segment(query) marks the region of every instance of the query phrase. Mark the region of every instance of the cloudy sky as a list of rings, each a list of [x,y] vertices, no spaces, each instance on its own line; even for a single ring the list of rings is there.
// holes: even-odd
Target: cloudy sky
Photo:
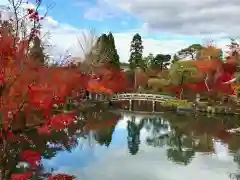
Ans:
[[[239,18],[240,12],[240,0],[234,0],[227,1],[223,0],[131,0],[50,0],[45,0],[41,9],[42,14],[48,5],[54,5],[49,11],[48,16],[43,23],[44,29],[51,32],[51,41],[56,47],[52,52],[55,56],[64,54],[68,49],[74,56],[82,54],[81,50],[77,43],[77,37],[81,37],[83,30],[91,29],[95,29],[98,34],[112,32],[115,38],[116,46],[122,62],[128,62],[130,41],[135,33],[140,33],[143,39],[144,53],[146,55],[151,52],[155,54],[158,53],[174,53],[178,50],[187,46],[193,43],[204,43],[210,39],[214,40],[216,45],[225,49],[229,37],[234,37],[238,38],[240,34]],[[0,0],[0,4],[6,4],[6,0]]]

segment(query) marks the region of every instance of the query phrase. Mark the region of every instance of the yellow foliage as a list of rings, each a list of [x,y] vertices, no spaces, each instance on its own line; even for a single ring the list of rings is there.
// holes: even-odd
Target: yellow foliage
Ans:
[[[231,86],[236,94],[238,94],[238,93],[240,90],[240,84],[231,84]]]
[[[154,78],[150,78],[148,81],[148,87],[150,87],[156,90],[156,91],[166,86],[169,86],[171,82],[171,81],[170,79],[166,79],[160,78],[162,79]]]
[[[219,49],[213,46],[208,46],[210,47],[204,47],[200,50],[198,58],[200,60],[206,60],[215,59],[219,59],[219,58],[221,54],[221,49]]]

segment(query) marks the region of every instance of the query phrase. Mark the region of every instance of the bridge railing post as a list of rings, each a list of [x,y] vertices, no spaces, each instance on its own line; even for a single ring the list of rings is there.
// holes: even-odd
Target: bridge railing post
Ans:
[[[132,100],[130,98],[129,103],[129,111],[132,111]]]
[[[152,112],[155,112],[155,107],[156,103],[154,99],[152,102]]]

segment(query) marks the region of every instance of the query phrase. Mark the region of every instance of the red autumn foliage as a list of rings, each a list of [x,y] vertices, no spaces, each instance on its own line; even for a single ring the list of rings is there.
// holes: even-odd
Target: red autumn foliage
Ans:
[[[218,60],[197,60],[199,61],[194,61],[194,64],[200,72],[204,72],[208,73],[214,71],[218,68],[222,66],[222,61]]]
[[[219,60],[200,60],[194,62],[195,65],[200,72],[205,73],[210,77],[208,81],[207,82],[207,87],[206,84],[205,79],[201,82],[193,84],[184,84],[177,86],[165,88],[165,91],[176,93],[176,96],[179,97],[181,90],[184,88],[190,89],[197,93],[198,92],[207,92],[209,91],[228,95],[232,95],[235,93],[231,85],[226,83],[234,78],[234,73],[236,72],[237,68],[236,64],[231,61],[223,62]]]
[[[96,74],[97,78],[95,81],[95,82],[102,90],[108,94],[116,93],[119,92],[123,92],[128,91],[129,87],[129,83],[125,74],[125,73],[116,68],[115,68],[110,65],[107,64],[97,69]]]
[[[7,135],[7,140],[10,141],[17,141],[18,140],[18,136],[17,138],[12,132],[7,132],[7,134],[6,134],[2,132],[0,132],[0,136],[2,139],[4,135]]]
[[[37,109],[46,111],[44,112],[49,114],[53,104],[57,104],[65,102],[65,98],[74,95],[74,92],[78,91],[84,88],[82,84],[81,85],[83,75],[75,68],[65,67],[59,67],[55,68],[43,67],[33,60],[25,56],[27,55],[22,52],[26,52],[26,43],[18,42],[18,48],[13,49],[15,40],[12,36],[4,32],[0,39],[0,45],[6,45],[4,46],[0,46],[1,68],[0,75],[1,73],[1,81],[3,89],[1,97],[1,104],[0,108],[3,113],[4,121],[6,124],[10,121],[14,120],[18,117],[18,113],[24,111],[29,111],[25,114],[30,114],[31,110]]]
[[[22,152],[21,157],[22,160],[28,162],[31,167],[32,168],[36,168],[39,164],[41,159],[41,155],[40,153],[29,150],[26,150]]]
[[[33,173],[31,172],[26,172],[26,173],[12,174],[11,179],[12,180],[30,180],[31,176],[32,178]]]
[[[38,130],[38,134],[43,135],[48,135],[53,131],[47,126],[42,126],[37,129]]]
[[[55,175],[48,177],[48,180],[71,180],[75,179],[75,176],[71,176],[66,174],[58,174],[56,175]]]
[[[57,131],[62,129],[72,124],[75,119],[75,114],[73,113],[63,113],[55,115],[44,123],[46,124],[44,125],[48,125],[47,126],[52,128],[53,129],[57,130]]]
[[[55,115],[48,120],[47,121],[46,120],[44,125],[38,128],[38,133],[42,135],[45,134],[50,134],[52,130],[54,130],[58,131],[64,129],[66,127],[67,127],[73,123],[75,119],[75,114],[73,113],[61,113],[56,115]]]
[[[53,130],[60,130],[72,124],[75,119],[75,113],[60,113],[52,116],[53,105],[66,103],[66,98],[77,98],[84,90],[89,89],[93,92],[111,94],[125,90],[127,86],[127,81],[123,73],[116,69],[109,67],[110,66],[103,67],[104,72],[97,74],[98,79],[97,85],[93,85],[91,80],[94,79],[90,76],[82,75],[76,67],[50,67],[44,66],[27,55],[29,42],[33,36],[39,35],[40,31],[36,28],[32,28],[28,39],[21,39],[8,31],[0,27],[0,109],[2,121],[4,124],[4,129],[0,129],[0,135],[3,142],[13,143],[17,142],[27,142],[34,147],[32,141],[27,137],[16,136],[12,131],[13,124],[23,119],[28,120],[39,120],[45,120],[44,125],[38,128],[38,134],[49,134]],[[20,159],[28,163],[31,169],[35,169],[39,166],[41,159],[41,154],[32,150],[24,150],[20,155]],[[16,180],[25,180],[30,179],[33,174],[31,171],[26,173],[16,174],[12,175],[11,179]],[[30,20],[37,22],[42,19],[36,10],[28,9],[28,15]],[[74,176],[63,174],[59,174],[47,178],[50,180],[66,179],[67,180],[74,179]],[[9,155],[8,152],[3,152],[5,153]]]

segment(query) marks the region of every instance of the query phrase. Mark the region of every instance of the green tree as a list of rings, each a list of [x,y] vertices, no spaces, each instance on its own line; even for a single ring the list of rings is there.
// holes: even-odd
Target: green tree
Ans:
[[[135,117],[132,117],[131,120],[130,119],[127,123],[127,124],[128,137],[127,135],[128,146],[129,151],[132,155],[136,155],[137,154],[139,150],[140,138],[140,132],[143,127],[144,123],[142,120],[138,125],[135,121]]]
[[[228,52],[229,56],[231,56],[238,62],[239,62],[240,48],[240,46],[236,39],[232,38],[230,38],[230,44],[228,45],[229,53]]]
[[[143,58],[143,65],[144,67],[142,68],[147,68],[151,67],[151,63],[152,63],[154,59],[154,55],[151,53],[149,53],[149,55]]]
[[[190,45],[190,46],[179,51],[178,54],[181,58],[182,59],[186,58],[190,56],[192,60],[197,59],[197,57],[200,51],[203,47],[202,45],[198,44],[194,44]]]
[[[115,41],[112,33],[111,32],[108,34],[108,38],[109,44],[108,44],[111,51],[110,56],[110,61],[111,59],[110,63],[115,67],[120,68],[120,63],[119,56],[117,52],[117,50],[115,46]]]
[[[161,54],[157,54],[153,60],[151,64],[151,67],[154,68],[160,68],[162,70],[168,65],[170,64],[171,57],[168,53],[167,55]]]
[[[195,149],[194,142],[195,144],[193,137],[187,136],[175,129],[174,131],[175,132],[170,135],[168,143],[167,155],[168,159],[174,162],[179,163],[185,165],[187,165],[192,162],[191,161],[193,158],[195,154]]]
[[[96,134],[95,138],[97,142],[101,145],[104,145],[108,147],[111,143],[112,139],[112,135],[115,129],[115,124],[114,126],[108,127],[105,128],[96,132]]]
[[[130,60],[129,58],[130,67],[131,69],[135,69],[137,67],[141,67],[143,66],[143,62],[142,58],[143,50],[142,39],[141,37],[138,33],[134,35],[132,41],[131,40],[130,53]]]
[[[103,63],[107,62],[113,65],[114,67],[119,68],[120,68],[120,63],[119,56],[117,52],[117,50],[115,46],[115,41],[112,33],[110,31],[108,35],[104,34],[103,34],[98,38],[97,43],[100,48],[100,54],[99,59],[98,61]]]
[[[179,61],[180,59],[175,53],[171,62],[172,64]]]

